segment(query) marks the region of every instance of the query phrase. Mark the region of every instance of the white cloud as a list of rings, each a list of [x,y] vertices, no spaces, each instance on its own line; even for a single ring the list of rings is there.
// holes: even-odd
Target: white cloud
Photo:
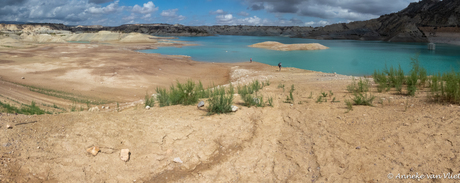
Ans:
[[[333,23],[323,20],[319,20],[321,21],[313,22],[315,21],[305,22],[305,26],[317,27],[324,26],[332,24]]]
[[[248,25],[260,25],[261,23],[261,19],[259,17],[255,16],[254,17],[250,17],[242,19],[238,19],[237,22],[237,24]]]
[[[326,19],[336,19],[361,20],[365,20],[379,17],[381,15],[396,12],[401,10],[408,6],[410,2],[416,2],[420,0],[384,0],[386,1],[378,0],[242,0],[248,7],[248,9],[257,10],[264,10],[268,12],[277,14],[278,13],[284,14],[288,13],[296,15],[321,18]]]
[[[114,2],[105,7],[90,7],[86,10],[90,13],[97,14],[103,14],[117,12],[122,10],[124,8],[118,6],[119,0],[118,0]]]
[[[122,18],[123,21],[127,22],[132,21],[138,18],[134,13],[129,14],[131,15]]]
[[[262,19],[256,16],[240,19],[234,18],[232,14],[228,14],[224,15],[220,15],[216,16],[216,23],[219,24],[238,25],[262,25]]]
[[[210,14],[215,14],[222,15],[227,14],[227,12],[222,10],[223,9],[219,9],[215,11],[210,11]]]
[[[171,9],[167,10],[163,10],[161,14],[160,15],[168,19],[166,20],[169,22],[181,21],[185,19],[186,17],[182,15],[178,15],[176,14],[178,10],[179,9]]]
[[[151,14],[146,14],[141,18],[143,19],[147,19],[151,17]]]
[[[172,17],[177,16],[176,13],[178,10],[179,9],[171,9],[167,10],[163,10],[161,14],[161,16],[168,17]]]
[[[232,24],[233,22],[233,15],[231,14],[227,14],[225,15],[220,15],[216,16],[216,20],[218,24]]]
[[[249,17],[249,13],[245,12],[246,11],[242,11],[238,13],[238,15],[247,17],[248,15]]]
[[[142,7],[138,5],[137,4],[133,7],[132,12],[136,13],[145,14],[152,13],[158,10],[160,8],[156,7],[155,7],[154,3],[151,1],[148,2],[143,4],[143,7]]]

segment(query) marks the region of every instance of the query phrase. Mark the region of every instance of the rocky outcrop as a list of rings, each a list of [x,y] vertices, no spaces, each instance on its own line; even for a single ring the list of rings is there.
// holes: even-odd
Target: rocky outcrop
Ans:
[[[307,38],[324,39],[348,39],[371,40],[381,40],[393,42],[438,42],[435,40],[443,40],[438,38],[431,39],[429,38],[436,34],[437,30],[444,30],[443,35],[447,32],[451,36],[460,38],[460,35],[451,35],[458,30],[452,32],[442,28],[451,27],[458,27],[460,23],[460,1],[454,0],[446,0],[442,1],[436,0],[423,0],[423,1],[411,3],[408,7],[396,13],[388,14],[372,20],[331,25],[315,29],[311,33]]]
[[[313,28],[311,27],[305,27],[291,26],[287,27],[271,26],[246,26],[242,25],[234,26],[225,25],[221,26],[201,26],[196,28],[207,32],[213,35],[236,35],[259,36],[276,36],[297,37],[306,37]]]
[[[284,51],[303,50],[317,50],[328,49],[328,47],[322,45],[317,43],[301,44],[285,44],[273,41],[268,41],[260,43],[259,43],[248,46],[250,47],[261,48],[273,50]]]

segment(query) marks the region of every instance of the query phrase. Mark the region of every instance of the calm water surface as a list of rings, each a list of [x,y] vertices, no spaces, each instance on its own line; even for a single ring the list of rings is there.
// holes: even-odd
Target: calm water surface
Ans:
[[[398,67],[399,63],[407,73],[411,68],[411,58],[418,56],[421,65],[426,68],[429,74],[434,73],[455,70],[460,72],[460,46],[455,46],[444,44],[437,44],[435,51],[427,50],[427,43],[391,43],[379,41],[330,40],[319,40],[296,38],[274,37],[239,36],[214,36],[210,37],[180,37],[179,40],[199,44],[199,46],[188,46],[180,48],[170,47],[161,47],[155,50],[139,50],[140,52],[149,53],[157,53],[169,55],[184,55],[191,56],[193,60],[209,62],[248,62],[251,57],[254,61],[276,66],[280,61],[284,67],[294,67],[304,69],[331,73],[336,72],[339,74],[354,75],[371,75],[375,69],[383,69],[385,65]],[[287,44],[298,43],[319,43],[331,48],[326,50],[302,51],[277,51],[258,48],[251,48],[247,46],[264,41],[276,41]]]

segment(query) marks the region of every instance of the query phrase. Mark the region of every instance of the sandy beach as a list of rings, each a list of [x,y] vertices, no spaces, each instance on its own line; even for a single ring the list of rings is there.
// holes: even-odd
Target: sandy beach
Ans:
[[[278,67],[255,62],[251,63],[207,63],[195,61],[188,57],[139,53],[134,50],[155,48],[161,46],[183,46],[179,43],[154,42],[150,43],[92,43],[86,44],[68,43],[18,44],[10,47],[0,47],[0,101],[17,105],[21,103],[28,104],[34,101],[41,107],[54,113],[42,115],[0,114],[0,181],[9,182],[388,182],[405,180],[389,179],[389,175],[460,173],[458,156],[460,141],[458,134],[459,106],[430,102],[428,89],[417,91],[417,97],[402,96],[395,91],[379,93],[372,81],[371,94],[375,95],[374,107],[356,106],[348,113],[344,101],[351,98],[352,94],[346,91],[346,86],[352,82],[352,77],[285,67],[278,73]],[[240,96],[235,96],[235,104],[240,109],[234,113],[208,116],[206,110],[193,106],[175,106],[161,107],[157,104],[147,111],[143,104],[144,95],[154,94],[157,87],[168,87],[177,81],[183,82],[189,79],[202,81],[205,86],[235,84],[245,84],[255,80],[271,82],[259,92],[265,97],[274,97],[274,107],[244,107]],[[100,110],[91,112],[87,110],[87,104],[38,92],[44,90],[93,101],[105,101],[104,104],[92,104]],[[294,103],[284,103],[291,85],[295,86]],[[326,102],[316,103],[321,91],[334,93]],[[120,149],[130,149],[129,162],[120,160]],[[95,156],[87,153],[86,149],[97,145],[101,151]],[[73,105],[86,110],[69,112]],[[440,183],[453,181],[448,179],[439,179]],[[421,182],[434,181],[424,177]]]

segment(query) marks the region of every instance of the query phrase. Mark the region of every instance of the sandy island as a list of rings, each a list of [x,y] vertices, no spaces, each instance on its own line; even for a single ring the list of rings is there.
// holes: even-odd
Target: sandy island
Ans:
[[[165,40],[154,42],[129,43],[117,41],[107,44],[37,43],[10,38],[3,42],[0,48],[0,100],[14,105],[27,104],[34,101],[44,109],[60,114],[35,115],[31,116],[0,113],[0,181],[13,182],[287,182],[387,182],[389,172],[394,175],[458,173],[460,169],[458,165],[460,141],[458,135],[460,110],[457,105],[445,105],[433,103],[427,99],[428,89],[418,91],[417,97],[407,97],[392,91],[378,94],[374,85],[370,90],[377,98],[374,102],[374,107],[356,106],[348,114],[344,101],[351,98],[351,94],[346,91],[346,87],[352,80],[350,76],[330,74],[285,67],[279,73],[277,67],[259,63],[244,63],[222,64],[192,61],[189,57],[139,53],[132,50],[154,48],[161,46],[181,46],[181,43]],[[236,95],[235,104],[241,109],[231,114],[207,116],[205,111],[193,106],[173,106],[160,108],[157,104],[149,110],[144,109],[143,100],[145,93],[152,94],[156,87],[168,87],[178,80],[182,82],[188,79],[200,80],[206,85],[244,84],[254,80],[271,82],[258,93],[266,98],[273,97],[274,107],[243,107],[241,98]],[[26,86],[33,86],[60,91],[75,97],[110,101],[104,104],[89,106],[101,109],[93,112],[87,111],[87,104],[44,94],[31,90]],[[291,85],[295,85],[294,104],[284,103]],[[315,102],[322,92],[333,92],[327,102],[319,103]],[[130,149],[130,157],[127,162],[120,160],[120,149]],[[95,156],[88,154],[86,149],[97,145],[101,151]],[[73,105],[85,111],[69,112]]]
[[[329,48],[318,43],[298,44],[285,44],[273,41],[267,41],[265,42],[259,43],[251,45],[248,47],[263,48],[272,50],[285,51],[304,50],[316,50],[329,49]]]

